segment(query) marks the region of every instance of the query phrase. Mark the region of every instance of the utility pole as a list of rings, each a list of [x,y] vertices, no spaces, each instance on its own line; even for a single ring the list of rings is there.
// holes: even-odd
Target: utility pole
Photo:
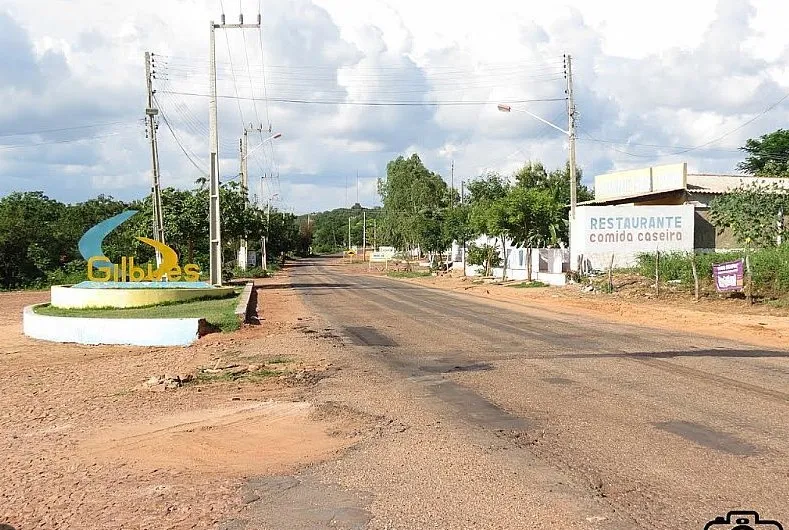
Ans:
[[[350,250],[352,245],[351,244],[351,216],[349,216],[348,221],[348,250]]]
[[[463,276],[466,277],[466,240],[464,234],[462,253],[462,260]],[[461,179],[461,185],[460,202],[462,206],[464,203],[464,187],[465,181]]]
[[[160,169],[159,166],[158,145],[156,133],[158,125],[154,117],[158,115],[158,109],[154,107],[152,75],[153,71],[152,65],[153,61],[151,52],[145,52],[145,62],[147,89],[147,96],[146,119],[148,131],[147,132],[151,143],[152,163],[152,213],[153,239],[164,244],[164,239],[163,216],[161,198]],[[157,268],[162,264],[162,257],[160,252],[156,249],[156,258]]]
[[[244,208],[246,209],[249,203],[248,161],[248,132],[262,132],[262,124],[257,128],[245,126],[240,142],[240,173],[242,192],[244,195]],[[247,270],[248,246],[247,238],[242,238],[240,241],[238,257],[237,261],[240,269]],[[262,179],[261,181],[261,194],[262,192]]]
[[[220,25],[210,21],[210,49],[209,66],[210,96],[209,102],[210,156],[209,218],[210,256],[210,284],[222,286],[222,257],[219,182],[219,163],[216,70],[215,37],[216,29],[259,29],[261,25],[261,14],[258,13],[257,24],[243,24],[243,14],[239,14],[239,24],[225,24],[225,16],[223,12]]]
[[[242,192],[244,196],[244,208],[246,209],[249,197],[248,190],[247,154],[248,146],[248,139],[247,130],[245,127],[240,143],[240,173]],[[242,237],[240,241],[237,261],[238,265],[241,270],[246,270],[247,266],[247,259],[248,251],[246,238]]]
[[[363,209],[363,261],[366,261],[366,210]]]
[[[264,270],[267,269],[267,241],[269,232],[270,220],[270,198],[267,203],[266,224],[266,235],[262,239],[262,265]]]
[[[358,171],[357,169],[356,176],[356,203],[359,204],[359,176]]]
[[[568,115],[569,157],[570,189],[570,219],[571,223],[575,220],[576,202],[576,151],[575,147],[576,139],[576,133],[575,129],[576,123],[576,111],[573,94],[572,69],[572,62],[571,55],[567,54],[565,58],[568,104]]]
[[[451,205],[454,206],[454,161],[452,158],[451,163]]]

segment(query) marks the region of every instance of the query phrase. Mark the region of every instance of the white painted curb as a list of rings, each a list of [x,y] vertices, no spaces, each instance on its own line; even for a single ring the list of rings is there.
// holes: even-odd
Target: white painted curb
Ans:
[[[24,307],[23,316],[23,331],[25,335],[37,339],[55,342],[93,345],[104,344],[144,346],[184,346],[192,344],[199,338],[200,318],[124,319],[69,317],[61,317],[38,314],[34,312],[34,305]]]

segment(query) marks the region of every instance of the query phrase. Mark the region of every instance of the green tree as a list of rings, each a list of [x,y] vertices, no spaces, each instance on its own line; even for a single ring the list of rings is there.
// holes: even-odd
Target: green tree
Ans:
[[[552,237],[551,228],[560,221],[563,214],[563,208],[550,189],[528,188],[516,185],[502,201],[506,230],[516,247],[525,247],[527,256],[527,280],[532,281],[532,251],[534,247],[544,246]]]
[[[383,203],[382,214],[382,236],[396,247],[413,249],[418,246],[423,250],[440,251],[443,243],[441,224],[442,211],[451,203],[451,195],[445,182],[439,175],[427,169],[416,154],[408,158],[400,157],[387,163],[387,179],[378,181],[378,191]]]
[[[489,173],[470,182],[468,186],[469,191],[470,219],[470,224],[473,231],[478,234],[484,234],[495,238],[496,242],[493,247],[500,245],[505,256],[504,263],[504,274],[506,278],[506,252],[507,226],[506,210],[503,202],[509,193],[511,188],[509,184],[499,175],[495,173]]]
[[[486,245],[488,244],[478,245],[471,243],[468,248],[468,255],[467,260],[469,264],[474,265],[483,266],[483,275],[489,276],[493,268],[501,265],[501,258],[495,245]]]
[[[737,168],[749,174],[764,177],[789,177],[789,130],[779,129],[773,132],[763,135],[756,139],[748,139],[741,149],[747,153],[746,159],[738,164]]]
[[[65,206],[40,192],[11,193],[0,200],[0,285],[6,289],[23,287],[46,278],[46,272],[55,268],[68,261],[68,256],[63,255],[64,245],[58,236],[57,225],[65,210]]]
[[[780,186],[776,182],[770,183],[755,182],[750,184],[744,184],[712,201],[710,208],[711,221],[719,228],[730,228],[738,241],[747,247],[770,247],[776,244],[779,237],[786,241],[787,231],[784,217],[789,210],[789,190]]]

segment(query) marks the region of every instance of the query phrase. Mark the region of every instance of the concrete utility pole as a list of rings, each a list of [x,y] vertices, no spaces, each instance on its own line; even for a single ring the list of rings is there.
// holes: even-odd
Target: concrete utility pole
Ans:
[[[247,130],[245,127],[240,143],[240,173],[242,192],[244,195],[244,208],[246,209],[249,197],[248,190],[247,150],[248,148],[248,137]],[[237,262],[240,269],[247,270],[247,259],[248,251],[246,238],[242,238],[240,242]]]
[[[267,204],[266,223],[266,233],[267,235],[262,238],[262,264],[264,269],[267,269],[267,241],[269,232],[270,220],[270,199]]]
[[[466,243],[465,236],[463,242],[462,254],[462,258],[463,276],[466,277]],[[461,185],[460,202],[462,206],[464,203],[464,187],[465,181],[461,179]]]
[[[570,196],[570,218],[571,222],[575,220],[576,202],[576,151],[575,147],[576,139],[576,133],[575,129],[576,123],[576,111],[573,94],[572,69],[572,62],[571,55],[567,54],[565,58],[568,104],[568,122],[569,150]]]
[[[259,29],[261,25],[261,15],[258,14],[257,24],[243,24],[243,14],[239,15],[239,24],[225,24],[225,14],[221,14],[221,24],[215,24],[213,19],[210,23],[209,77],[210,85],[209,113],[210,145],[210,158],[209,217],[210,225],[209,229],[210,243],[210,284],[215,285],[222,285],[222,258],[219,184],[219,169],[217,117],[216,57],[215,52],[215,29]]]
[[[245,199],[244,207],[248,207],[249,201],[248,162],[248,132],[262,132],[262,123],[258,128],[250,127],[245,127],[240,142],[240,174],[242,190]],[[237,261],[239,266],[242,270],[247,270],[248,241],[243,237],[240,241],[238,257]],[[261,194],[262,192],[262,179],[261,181]]]
[[[348,221],[348,250],[350,250],[352,245],[351,244],[351,216],[349,216]]]
[[[153,239],[164,244],[164,235],[159,162],[157,137],[156,134],[158,126],[155,119],[159,112],[157,108],[154,108],[152,74],[153,69],[152,66],[153,61],[151,52],[145,52],[145,61],[147,93],[146,122],[151,145],[152,161],[152,206],[153,214],[152,218],[153,234]],[[161,265],[162,259],[161,253],[157,249],[156,254],[156,259],[157,267]]]
[[[363,261],[366,261],[366,210],[363,209]]]

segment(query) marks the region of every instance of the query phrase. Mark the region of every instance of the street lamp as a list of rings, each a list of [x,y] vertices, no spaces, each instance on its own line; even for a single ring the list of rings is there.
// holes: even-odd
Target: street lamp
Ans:
[[[524,113],[541,122],[559,131],[568,136],[569,140],[569,147],[570,151],[569,156],[570,192],[570,214],[571,220],[575,220],[576,200],[576,182],[575,159],[575,138],[574,117],[571,113],[570,126],[570,130],[565,130],[560,127],[525,109],[513,108],[509,105],[501,103],[497,105],[499,111],[507,113],[514,111]]]
[[[248,151],[242,158],[244,159],[248,158],[249,155],[256,150],[262,147],[267,142],[276,139],[280,138],[282,135],[281,133],[277,133],[261,141],[261,143],[257,145]]]

